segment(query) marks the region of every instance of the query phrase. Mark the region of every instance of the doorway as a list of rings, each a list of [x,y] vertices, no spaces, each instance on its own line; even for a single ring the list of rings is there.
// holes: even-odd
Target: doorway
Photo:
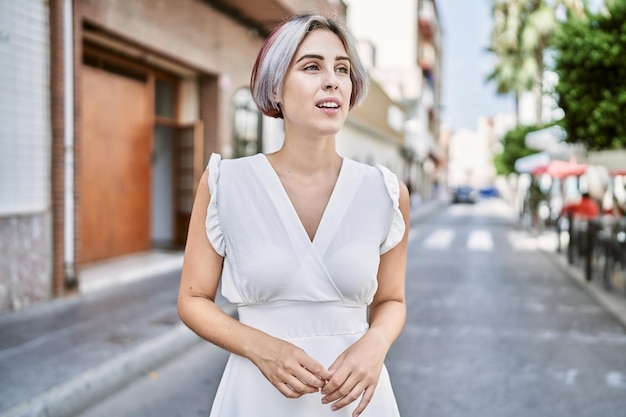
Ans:
[[[83,64],[81,75],[82,110],[79,161],[80,167],[79,186],[80,200],[79,221],[80,263],[83,264],[129,253],[146,250],[151,247],[150,224],[150,159],[152,144],[151,124],[152,120],[147,79],[138,74],[134,77]]]
[[[184,246],[197,183],[203,171],[203,123],[198,120],[187,123],[180,123],[182,100],[182,81],[180,76],[142,65],[93,46],[85,46],[81,76],[81,117],[78,188],[79,195],[78,214],[79,264],[83,264],[152,249],[179,249]]]
[[[154,145],[152,159],[152,221],[151,226],[153,247],[166,249],[171,247],[174,240],[173,187],[174,170],[173,165],[174,156],[173,152],[174,130],[172,127],[157,124],[154,128]]]

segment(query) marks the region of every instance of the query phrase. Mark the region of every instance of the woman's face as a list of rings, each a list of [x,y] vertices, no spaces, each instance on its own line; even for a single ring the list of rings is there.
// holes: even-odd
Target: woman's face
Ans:
[[[317,29],[310,33],[299,46],[286,73],[281,97],[276,97],[281,106],[286,128],[301,130],[303,134],[318,136],[335,135],[343,125],[348,115],[352,86],[350,75],[350,61],[341,40],[331,31],[324,29]]]

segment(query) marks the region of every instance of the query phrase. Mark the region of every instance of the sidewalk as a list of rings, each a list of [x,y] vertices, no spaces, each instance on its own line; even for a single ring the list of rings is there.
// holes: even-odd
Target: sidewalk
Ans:
[[[176,309],[176,299],[182,259],[182,252],[155,251],[92,265],[81,273],[81,294],[72,297],[55,300],[22,310],[0,315],[0,417],[70,417],[117,391],[202,341],[179,321]],[[411,222],[415,224],[442,209],[448,203],[445,199],[413,205],[411,212]],[[220,296],[216,302],[229,314],[236,314],[235,308]]]
[[[584,272],[581,267],[569,264],[567,260],[566,254],[557,252],[556,247],[557,236],[555,231],[549,231],[538,235],[535,239],[540,240],[551,246],[544,251],[563,271],[569,277],[584,290],[586,291],[608,311],[626,328],[626,297],[613,293],[606,291],[597,280],[590,282],[585,279]]]
[[[180,323],[176,309],[176,299],[183,253],[155,251],[94,265],[82,272],[81,294],[17,311],[0,315],[0,417],[32,416],[69,417],[118,390],[202,340]],[[222,298],[218,298],[218,304],[227,312],[234,315],[234,308]]]
[[[558,252],[557,234],[554,229],[536,230],[531,229],[527,223],[520,226],[525,229],[529,234],[534,242],[535,247],[539,248],[547,256],[571,279],[585,291],[588,293],[620,322],[620,324],[626,328],[626,297],[618,294],[607,291],[597,279],[590,282],[585,279],[583,268],[579,265],[573,265],[569,263],[565,252]]]

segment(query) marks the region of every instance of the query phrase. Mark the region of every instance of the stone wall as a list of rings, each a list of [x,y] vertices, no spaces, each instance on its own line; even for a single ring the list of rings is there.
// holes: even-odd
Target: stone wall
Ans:
[[[44,213],[0,218],[0,253],[2,257],[0,264],[0,312],[22,308],[50,298],[51,292],[51,271],[52,263],[50,214]]]

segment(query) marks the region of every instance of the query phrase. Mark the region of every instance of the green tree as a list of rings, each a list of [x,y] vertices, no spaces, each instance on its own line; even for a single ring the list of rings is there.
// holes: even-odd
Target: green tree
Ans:
[[[573,16],[560,24],[554,40],[555,54],[555,70],[560,77],[555,89],[559,105],[564,110],[564,117],[561,122],[567,133],[567,141],[573,143],[581,143],[589,150],[626,148],[626,0],[617,0],[613,2],[607,2],[605,9],[599,12],[586,11],[583,16]]]
[[[529,133],[549,126],[526,126],[518,125],[517,127],[507,132],[503,138],[502,143],[503,147],[502,151],[494,156],[494,163],[498,175],[506,175],[515,172],[515,161],[520,158],[525,157],[538,152],[538,150],[528,148],[525,143],[525,136]]]
[[[515,102],[516,116],[519,122],[519,101],[522,93],[532,88],[537,68],[530,56],[521,50],[521,34],[524,20],[523,13],[523,2],[519,0],[493,0],[492,5],[493,26],[491,36],[491,43],[488,50],[496,55],[496,62],[493,70],[487,77],[487,81],[495,83],[497,93],[503,95],[513,94]]]
[[[487,81],[496,83],[496,90],[498,94],[513,94],[515,99],[516,115],[519,123],[519,102],[521,94],[528,91],[534,91],[536,106],[536,122],[541,124],[542,116],[542,104],[544,92],[543,84],[545,64],[545,53],[551,45],[551,40],[557,25],[557,12],[561,7],[567,16],[573,13],[580,13],[584,10],[585,0],[492,0],[492,7],[493,25],[490,45],[488,50],[496,55],[496,63],[492,72],[488,75]]]

